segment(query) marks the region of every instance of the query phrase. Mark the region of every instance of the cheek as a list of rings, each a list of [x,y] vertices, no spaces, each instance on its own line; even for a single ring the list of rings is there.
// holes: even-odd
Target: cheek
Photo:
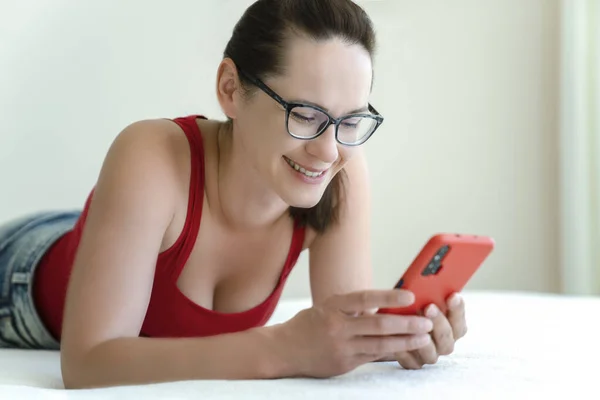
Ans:
[[[247,114],[244,119],[238,119],[240,135],[239,136],[245,150],[250,152],[256,157],[262,158],[269,153],[276,144],[279,133],[276,129],[275,121],[270,118],[259,113]]]
[[[298,151],[298,147],[302,143],[298,143],[284,131],[279,126],[279,124],[275,124],[270,121],[265,120],[256,124],[253,129],[246,132],[246,137],[243,138],[245,151],[247,155],[255,166],[264,173],[270,175],[278,174],[280,169],[286,166],[282,157],[287,154],[292,154]]]
[[[289,139],[293,139],[287,134],[283,114],[276,111],[269,113],[257,113],[252,119],[252,140],[254,140],[256,146],[265,149],[275,150],[280,149],[284,151],[291,146],[293,146]]]

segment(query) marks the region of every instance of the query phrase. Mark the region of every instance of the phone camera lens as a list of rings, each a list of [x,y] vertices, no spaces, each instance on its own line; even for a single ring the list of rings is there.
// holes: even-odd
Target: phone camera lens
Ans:
[[[448,252],[449,248],[449,246],[447,245],[443,246],[438,252],[441,256],[443,256]]]

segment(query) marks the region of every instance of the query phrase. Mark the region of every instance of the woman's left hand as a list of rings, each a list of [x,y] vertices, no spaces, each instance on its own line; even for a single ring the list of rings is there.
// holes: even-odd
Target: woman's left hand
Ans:
[[[406,369],[420,369],[426,364],[435,364],[440,355],[448,355],[453,352],[456,341],[463,337],[466,333],[467,329],[466,325],[464,301],[461,296],[455,293],[447,300],[448,308],[447,316],[445,315],[433,304],[429,305],[425,310],[425,315],[433,321],[433,329],[431,333],[432,341],[424,347],[414,351],[397,353],[393,357]]]

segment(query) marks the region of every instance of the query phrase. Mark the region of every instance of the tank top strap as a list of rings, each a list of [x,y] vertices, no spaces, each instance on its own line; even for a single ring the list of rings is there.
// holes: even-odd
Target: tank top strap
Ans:
[[[294,220],[294,229],[289,253],[280,278],[283,282],[286,280],[288,275],[290,274],[296,263],[303,249],[304,242],[305,238],[306,227],[300,224],[298,220]]]
[[[199,229],[201,220],[203,206],[205,177],[204,147],[201,131],[197,123],[197,118],[206,119],[203,115],[191,115],[189,116],[177,118],[172,120],[183,130],[189,143],[190,149],[190,177],[187,208],[184,226],[177,240],[168,250],[161,254],[166,260],[165,265],[174,279],[178,277],[193,249]]]

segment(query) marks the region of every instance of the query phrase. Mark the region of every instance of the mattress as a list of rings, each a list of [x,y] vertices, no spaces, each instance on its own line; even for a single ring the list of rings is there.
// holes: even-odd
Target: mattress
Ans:
[[[396,362],[373,363],[362,366],[344,375],[328,379],[287,379],[244,381],[205,380],[85,390],[64,390],[61,378],[58,352],[0,349],[0,399],[40,398],[49,399],[108,399],[112,398],[175,399],[382,399],[507,399],[556,396],[580,399],[600,399],[600,369],[598,365],[600,350],[597,342],[600,338],[600,298],[514,292],[465,291],[464,296],[467,307],[469,332],[457,345],[452,355],[440,358],[437,364],[414,371],[403,370]],[[309,299],[288,299],[280,303],[269,324],[285,321],[301,309],[310,305]]]

